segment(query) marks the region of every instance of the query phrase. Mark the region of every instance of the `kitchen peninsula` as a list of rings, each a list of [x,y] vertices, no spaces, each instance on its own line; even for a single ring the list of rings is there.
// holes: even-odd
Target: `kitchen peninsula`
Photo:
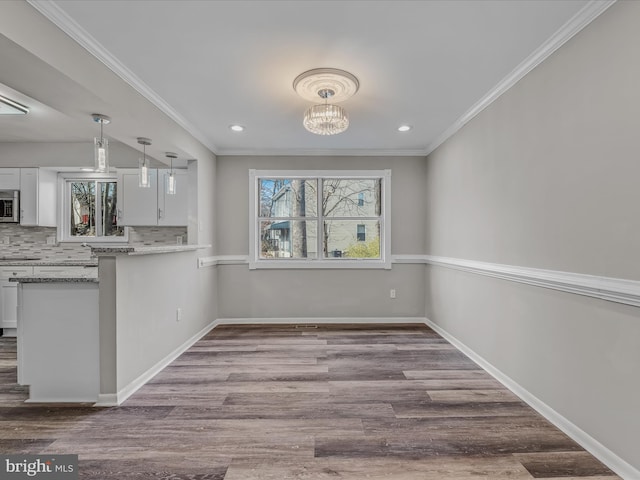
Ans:
[[[187,287],[175,278],[195,278],[198,274],[197,250],[210,247],[198,245],[135,246],[93,246],[91,255],[98,260],[98,275],[30,275],[16,276],[10,280],[18,283],[18,383],[30,386],[29,402],[88,402],[106,406],[119,404],[212,327],[208,324],[200,325],[196,335],[190,334],[195,314],[191,310],[197,289]]]

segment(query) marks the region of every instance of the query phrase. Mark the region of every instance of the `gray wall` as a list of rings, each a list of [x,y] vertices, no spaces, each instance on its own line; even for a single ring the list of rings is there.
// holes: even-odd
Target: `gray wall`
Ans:
[[[640,202],[638,137],[640,102],[640,63],[635,61],[640,40],[640,2],[618,2],[429,156],[427,176],[427,236],[425,240],[427,254],[636,280],[640,280],[638,206]],[[640,406],[640,309],[437,267],[427,267],[426,316],[630,464],[639,467]]]
[[[393,265],[392,270],[249,270],[247,265],[218,265],[219,305],[219,318],[332,317],[424,317],[424,267],[419,265]],[[391,201],[392,254],[421,253],[424,247],[426,227],[423,213],[425,166],[423,157],[296,157],[220,156],[217,163],[218,177],[216,200],[217,210],[217,228],[216,255],[249,255],[248,178],[249,169],[305,169],[326,170],[337,169],[350,170],[391,168],[392,172]],[[397,300],[389,299],[390,288],[397,289]]]

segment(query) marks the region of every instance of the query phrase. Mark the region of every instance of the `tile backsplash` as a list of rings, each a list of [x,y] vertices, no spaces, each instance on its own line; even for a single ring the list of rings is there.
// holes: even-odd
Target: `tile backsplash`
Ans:
[[[45,260],[84,260],[90,258],[90,249],[79,244],[68,243],[56,244],[48,244],[47,239],[56,239],[56,227],[25,227],[15,224],[0,224],[0,256],[32,256],[41,258]],[[129,227],[129,245],[176,245],[177,237],[181,236],[184,243],[187,244],[187,227]]]

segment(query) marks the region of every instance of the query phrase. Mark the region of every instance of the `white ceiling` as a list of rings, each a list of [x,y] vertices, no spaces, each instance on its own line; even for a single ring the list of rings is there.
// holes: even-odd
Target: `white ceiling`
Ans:
[[[461,123],[480,101],[513,72],[522,74],[569,37],[583,25],[576,21],[597,3],[585,0],[329,1],[232,1],[110,0],[38,2],[30,2],[217,154],[425,154]],[[328,137],[315,136],[302,127],[302,113],[311,104],[297,96],[291,85],[295,77],[304,71],[321,67],[346,69],[360,80],[360,90],[355,96],[341,104],[349,113],[351,125],[345,133]],[[229,131],[229,124],[240,123],[247,128],[240,134]],[[399,133],[396,128],[406,122],[414,127],[409,133]],[[4,134],[0,134],[0,141],[17,140]],[[35,140],[20,130],[23,140]]]

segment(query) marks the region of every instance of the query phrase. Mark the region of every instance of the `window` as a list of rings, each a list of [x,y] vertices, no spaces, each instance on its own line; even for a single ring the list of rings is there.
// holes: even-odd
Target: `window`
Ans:
[[[250,170],[250,204],[252,252],[250,262],[250,268],[340,267],[390,268],[389,257],[389,233],[385,228],[385,218],[388,222],[390,171],[262,171]]]
[[[62,212],[61,216],[62,222],[59,229],[59,236],[61,241],[102,242],[127,242],[127,233],[126,228],[118,225],[117,194],[117,182],[115,178],[95,175],[74,177],[73,175],[65,175],[62,181],[63,200],[61,204]]]

